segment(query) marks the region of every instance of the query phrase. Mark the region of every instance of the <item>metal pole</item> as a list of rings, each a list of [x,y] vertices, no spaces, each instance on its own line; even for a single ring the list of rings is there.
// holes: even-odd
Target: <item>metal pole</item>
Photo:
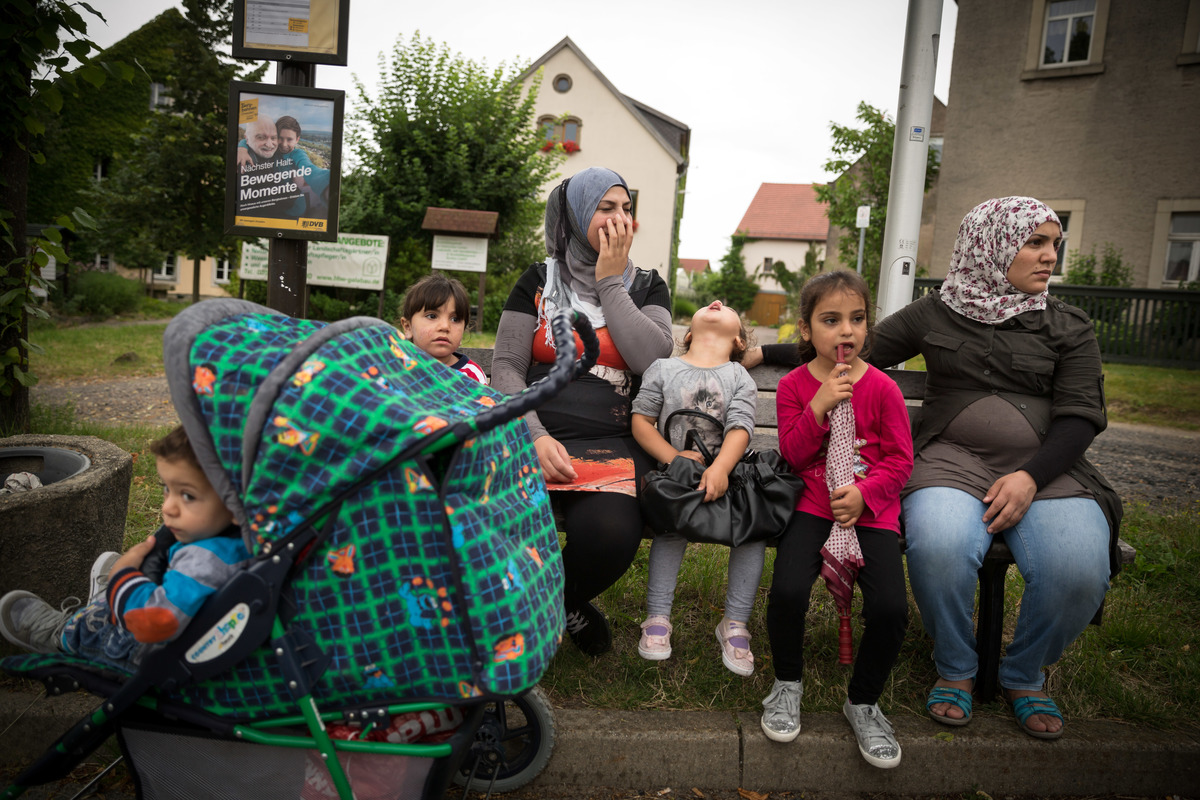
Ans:
[[[916,263],[924,190],[942,9],[942,0],[909,0],[887,212],[877,303],[879,320],[911,302],[916,270]]]
[[[267,305],[271,308],[294,317],[304,317],[306,312],[307,268],[307,241],[277,237],[269,242],[268,267]],[[315,65],[283,61],[277,62],[276,85],[313,87],[315,77]]]

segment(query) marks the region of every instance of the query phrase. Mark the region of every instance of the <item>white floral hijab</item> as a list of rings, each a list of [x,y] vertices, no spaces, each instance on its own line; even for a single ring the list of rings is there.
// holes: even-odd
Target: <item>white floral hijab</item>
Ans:
[[[1055,212],[1043,203],[1031,197],[1015,196],[989,200],[977,206],[967,214],[960,226],[948,273],[940,292],[942,302],[958,313],[984,324],[998,324],[1025,311],[1045,309],[1048,293],[1028,294],[1014,287],[1007,278],[1007,273],[1018,252],[1042,223],[1049,221],[1062,225]]]

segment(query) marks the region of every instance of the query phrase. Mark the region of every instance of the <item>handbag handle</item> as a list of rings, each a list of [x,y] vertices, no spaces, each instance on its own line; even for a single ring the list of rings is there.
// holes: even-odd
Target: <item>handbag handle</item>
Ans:
[[[678,409],[669,415],[663,427],[669,437],[672,421],[677,417],[693,417],[701,419],[711,424],[715,430],[724,431],[724,425],[716,418],[704,412],[691,409]],[[703,442],[697,430],[690,427],[685,433],[684,449],[695,449],[705,461],[705,466],[711,466],[714,457]]]

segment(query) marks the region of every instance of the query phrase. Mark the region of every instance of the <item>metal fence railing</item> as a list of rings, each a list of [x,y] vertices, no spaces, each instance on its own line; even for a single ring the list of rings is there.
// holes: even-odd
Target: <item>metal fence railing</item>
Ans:
[[[1200,292],[1193,291],[1122,288],[1052,284],[1049,290],[1052,296],[1081,309],[1093,320],[1102,356],[1106,361],[1198,369],[1200,365]],[[914,300],[941,286],[942,280],[917,278],[914,283]]]

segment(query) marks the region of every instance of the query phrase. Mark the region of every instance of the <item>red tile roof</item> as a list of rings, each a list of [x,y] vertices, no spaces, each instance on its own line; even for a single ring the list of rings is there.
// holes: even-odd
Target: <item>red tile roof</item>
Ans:
[[[829,222],[826,216],[827,204],[817,201],[814,184],[785,184],[762,183],[735,232],[759,239],[782,239],[816,241],[824,241],[827,237]]]
[[[679,265],[688,273],[702,273],[708,271],[710,266],[709,260],[705,259],[691,259],[679,258]]]

